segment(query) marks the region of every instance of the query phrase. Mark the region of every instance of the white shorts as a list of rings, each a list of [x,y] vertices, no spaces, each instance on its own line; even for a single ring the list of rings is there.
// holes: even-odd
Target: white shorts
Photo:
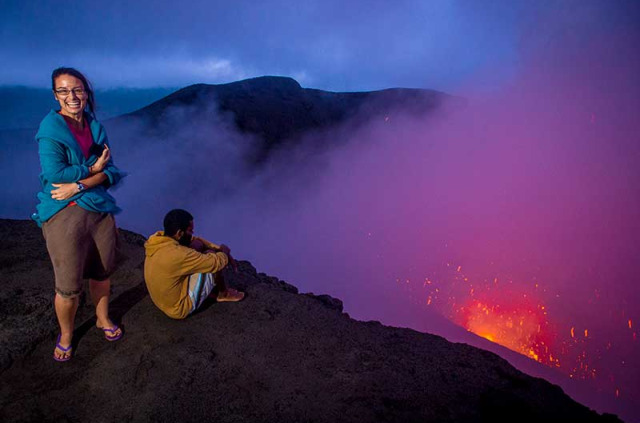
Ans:
[[[189,314],[193,313],[196,309],[200,307],[204,301],[212,291],[214,286],[214,273],[197,273],[189,276],[189,284],[188,293],[192,303],[192,307]]]

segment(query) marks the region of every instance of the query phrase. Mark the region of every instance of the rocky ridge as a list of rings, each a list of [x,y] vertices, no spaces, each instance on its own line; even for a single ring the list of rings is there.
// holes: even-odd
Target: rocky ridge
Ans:
[[[300,147],[300,137],[312,134],[318,135],[347,123],[353,128],[378,118],[390,119],[399,116],[412,116],[416,118],[424,118],[439,109],[450,107],[460,107],[466,103],[463,99],[434,90],[399,88],[362,92],[334,92],[301,87],[297,81],[289,77],[263,76],[224,84],[195,84],[181,89],[139,110],[105,122],[111,136],[119,133],[121,127],[126,132],[131,132],[128,124],[134,123],[145,128],[140,138],[175,138],[180,136],[185,122],[198,124],[201,132],[217,134],[221,125],[228,125],[240,133],[253,137],[256,141],[247,158],[251,163],[259,164],[267,160],[274,150],[292,147]],[[324,137],[318,136],[304,147],[320,149],[330,147]],[[176,125],[176,116],[180,116],[180,123]]]
[[[82,306],[77,321],[74,359],[67,363],[56,363],[51,359],[56,327],[51,305],[53,276],[39,228],[29,221],[1,220],[0,233],[5,241],[0,248],[2,290],[0,296],[0,330],[3,354],[0,393],[0,420],[8,421],[214,421],[227,422],[254,421],[364,422],[373,421],[421,422],[532,421],[619,421],[614,415],[599,415],[569,398],[559,387],[521,373],[496,355],[464,344],[454,344],[438,336],[351,319],[342,309],[341,301],[326,295],[299,294],[293,285],[256,271],[249,262],[241,262],[239,273],[225,272],[231,284],[247,292],[247,297],[242,303],[206,303],[203,309],[182,322],[169,319],[153,306],[145,290],[142,273],[144,237],[121,229],[120,268],[113,278],[112,316],[124,326],[127,335],[119,342],[107,343],[97,329],[89,306]]]

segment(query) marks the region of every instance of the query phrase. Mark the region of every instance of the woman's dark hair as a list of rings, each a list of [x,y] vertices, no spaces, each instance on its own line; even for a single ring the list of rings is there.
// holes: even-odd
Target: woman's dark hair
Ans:
[[[174,209],[167,213],[164,219],[164,236],[172,236],[176,234],[179,230],[186,231],[190,223],[193,219],[193,217],[190,213],[185,210],[181,209]]]
[[[55,93],[55,81],[59,76],[64,75],[70,75],[77,78],[81,80],[83,84],[88,97],[87,102],[91,116],[95,116],[95,102],[94,93],[91,85],[87,78],[79,71],[77,69],[68,67],[59,67],[52,72],[51,80],[52,82],[52,89]]]

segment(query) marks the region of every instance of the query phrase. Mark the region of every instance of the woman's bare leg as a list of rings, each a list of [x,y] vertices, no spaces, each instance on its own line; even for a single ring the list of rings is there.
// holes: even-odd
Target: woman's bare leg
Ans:
[[[59,344],[63,347],[67,348],[71,345],[74,327],[75,316],[78,308],[79,300],[77,296],[72,298],[65,298],[56,293],[54,300],[54,307],[60,328],[60,337]],[[56,347],[53,354],[59,359],[63,359],[69,356],[71,352],[65,352]]]
[[[96,320],[97,318],[96,326],[100,328],[114,328],[116,325],[110,320],[108,308],[109,308],[110,284],[110,278],[103,281],[97,281],[90,278],[90,293],[93,303],[96,308]],[[116,330],[118,331],[108,333],[110,337],[116,336],[121,333],[121,329]]]

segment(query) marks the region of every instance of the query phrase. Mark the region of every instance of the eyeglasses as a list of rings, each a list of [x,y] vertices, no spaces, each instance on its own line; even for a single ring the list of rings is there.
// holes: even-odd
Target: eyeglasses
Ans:
[[[54,91],[57,95],[63,97],[67,97],[72,92],[78,97],[82,96],[85,92],[85,88],[79,88],[79,87],[71,90],[64,88],[59,89]]]

